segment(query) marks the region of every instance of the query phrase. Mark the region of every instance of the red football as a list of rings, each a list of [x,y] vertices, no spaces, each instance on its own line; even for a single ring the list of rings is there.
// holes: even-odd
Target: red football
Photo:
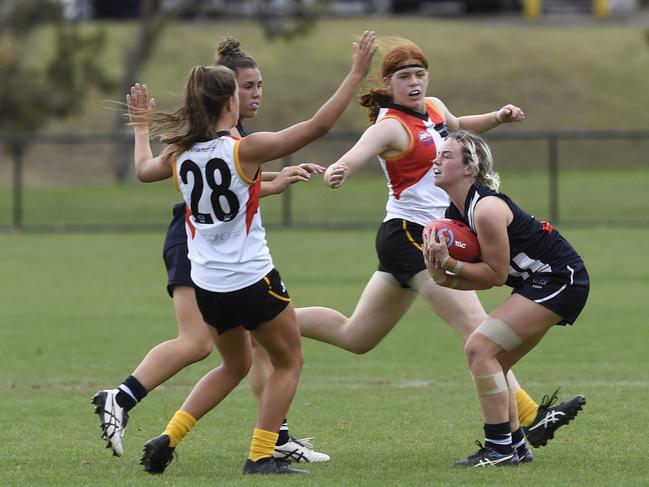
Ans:
[[[437,241],[439,241],[439,236],[443,234],[446,240],[450,256],[461,261],[472,262],[477,261],[480,253],[480,249],[477,237],[466,224],[458,220],[448,219],[439,219],[429,222],[425,227],[424,232],[434,235]]]

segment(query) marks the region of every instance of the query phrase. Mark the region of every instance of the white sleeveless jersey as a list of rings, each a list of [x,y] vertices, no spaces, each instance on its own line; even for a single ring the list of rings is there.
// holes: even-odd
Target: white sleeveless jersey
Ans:
[[[437,152],[448,132],[444,114],[431,99],[426,99],[426,115],[393,103],[380,109],[375,124],[386,118],[397,118],[408,132],[410,139],[409,148],[401,154],[392,157],[378,158],[387,180],[388,196],[384,221],[392,219],[402,219],[423,225],[434,219],[443,218],[444,212],[450,201],[448,195],[442,190],[435,186],[432,165]]]
[[[259,209],[260,177],[252,181],[243,173],[238,158],[239,140],[227,135],[210,141],[197,143],[190,149],[180,155],[174,166],[174,177],[187,207],[186,225],[192,281],[200,288],[215,292],[227,292],[241,289],[257,282],[274,268],[266,240]]]

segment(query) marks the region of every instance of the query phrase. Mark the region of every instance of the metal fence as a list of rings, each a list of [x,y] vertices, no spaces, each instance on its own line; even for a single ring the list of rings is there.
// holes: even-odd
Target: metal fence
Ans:
[[[497,147],[498,161],[514,161],[499,165],[499,170],[526,171],[534,175],[538,195],[522,194],[522,198],[528,197],[538,213],[556,224],[589,226],[598,225],[636,225],[649,226],[649,197],[645,183],[649,184],[649,170],[645,172],[649,156],[649,130],[545,130],[531,131],[514,130],[489,133],[487,137],[492,147]],[[94,182],[84,180],[84,174],[96,179],[101,172],[104,186],[114,186],[112,174],[104,162],[119,146],[129,157],[132,150],[132,136],[128,134],[14,134],[0,133],[0,145],[5,148],[5,157],[0,159],[0,181],[4,181],[0,190],[0,229],[14,231],[124,231],[163,228],[167,221],[168,205],[163,205],[165,213],[152,213],[136,222],[131,221],[126,209],[108,218],[102,217],[77,220],[69,216],[78,211],[79,203],[68,203],[69,209],[53,210],[61,193],[69,194],[73,187],[89,188],[88,199],[98,199],[99,212],[104,216],[114,204],[108,199],[102,203]],[[347,210],[363,206],[351,197],[328,217],[318,216],[320,204],[313,204],[314,196],[301,193],[299,189],[291,187],[270,205],[270,216],[263,215],[267,226],[325,228],[354,228],[375,226],[377,216],[381,216],[382,204],[372,201],[372,212]],[[591,172],[617,170],[629,168],[628,181],[607,184],[605,171],[601,177],[603,187],[593,187],[589,201],[562,201],[561,183],[571,171]],[[361,135],[356,132],[334,132],[325,137],[317,160],[332,162],[331,154],[342,154]],[[572,207],[583,204],[592,206],[601,202],[603,208],[593,217],[584,217]],[[309,152],[285,158],[280,164],[290,165],[298,161],[313,159]],[[618,210],[603,211],[615,199],[621,204]],[[42,220],[33,215],[47,214],[48,209],[57,215]],[[61,192],[47,193],[50,186],[62,188]],[[385,199],[384,184],[376,198]],[[102,167],[93,159],[104,159]],[[31,171],[29,181],[25,177],[25,171]],[[69,174],[80,176],[68,181]],[[38,171],[48,173],[36,178]],[[133,192],[142,192],[140,184]],[[25,211],[26,206],[35,208],[30,212]],[[624,198],[630,198],[628,204],[624,205]],[[626,210],[631,206],[635,209],[631,212]]]

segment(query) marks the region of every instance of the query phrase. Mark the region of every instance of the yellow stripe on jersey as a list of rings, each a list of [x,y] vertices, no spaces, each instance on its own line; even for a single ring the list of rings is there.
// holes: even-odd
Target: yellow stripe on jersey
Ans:
[[[385,156],[381,154],[380,157],[386,161],[399,159],[409,154],[412,150],[414,146],[414,138],[409,128],[403,120],[396,116],[392,115],[388,115],[381,118],[381,121],[391,118],[398,120],[401,123],[409,137],[409,144],[408,148],[404,151],[396,155],[389,156]]]
[[[244,172],[241,166],[239,155],[239,148],[241,140],[236,140],[234,147],[234,161],[235,167],[240,178],[246,183],[250,185],[254,184],[260,176],[260,170],[258,170],[256,174],[254,179],[250,179]]]
[[[283,296],[277,293],[272,290],[270,281],[268,277],[264,277],[264,281],[265,281],[268,287],[268,294],[280,300],[287,302],[291,302],[291,299]]]
[[[422,249],[421,245],[420,245],[416,242],[407,228],[407,222],[406,220],[402,220],[402,227],[406,235],[409,240],[417,249],[421,251]]]

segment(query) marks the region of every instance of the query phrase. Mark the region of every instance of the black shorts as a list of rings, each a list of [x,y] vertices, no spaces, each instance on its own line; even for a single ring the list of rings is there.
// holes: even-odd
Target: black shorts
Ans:
[[[173,216],[168,228],[163,249],[163,257],[167,271],[168,276],[167,289],[169,295],[173,298],[173,291],[175,286],[183,286],[194,287],[190,274],[191,272],[191,265],[188,256],[187,237],[185,225],[185,216],[186,208],[183,202],[174,206],[172,212]]]
[[[412,277],[426,268],[422,252],[422,234],[424,226],[401,219],[392,219],[382,223],[376,237],[376,249],[379,260],[378,270],[392,274],[404,288],[410,287],[407,283]]]
[[[290,298],[278,271],[274,269],[266,276],[256,283],[236,291],[226,292],[214,292],[195,287],[195,290],[199,308],[206,323],[212,326],[221,334],[235,327],[242,326],[247,330],[254,330],[262,323],[274,319],[290,302]]]
[[[577,262],[567,265],[566,272],[559,272],[535,274],[526,279],[520,287],[514,289],[512,293],[519,294],[549,309],[563,318],[558,324],[563,325],[572,325],[575,321],[585,306],[588,297],[590,284],[589,276],[583,262]]]

